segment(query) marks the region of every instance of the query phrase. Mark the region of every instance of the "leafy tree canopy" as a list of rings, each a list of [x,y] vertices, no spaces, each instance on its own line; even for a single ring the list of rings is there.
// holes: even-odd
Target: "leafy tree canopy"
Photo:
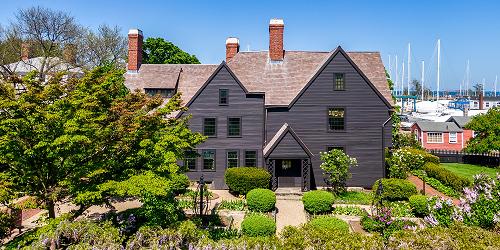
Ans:
[[[151,97],[139,92],[130,93],[124,85],[123,71],[110,64],[90,70],[82,79],[70,79],[66,82],[62,74],[51,78],[48,82],[39,81],[35,72],[22,79],[14,78],[0,84],[0,164],[8,166],[3,172],[16,191],[35,196],[45,203],[49,211],[49,217],[55,217],[54,203],[65,197],[73,198],[73,202],[81,206],[80,211],[93,204],[110,203],[109,199],[116,196],[129,197],[163,197],[170,199],[179,188],[185,188],[187,179],[183,174],[184,170],[176,164],[177,160],[183,157],[184,152],[205,139],[200,134],[191,132],[187,126],[187,118],[172,119],[170,114],[182,110],[180,96],[176,95],[164,105],[161,97]],[[26,91],[16,94],[13,87],[15,83],[26,86]]]
[[[162,38],[147,38],[143,45],[143,63],[148,64],[198,64],[200,63],[196,56],[188,53],[182,50],[171,42],[167,41]]]
[[[473,117],[471,121],[466,125],[466,128],[475,131],[476,135],[475,137],[470,139],[467,144],[466,150],[470,152],[481,153],[487,153],[495,151],[498,152],[500,151],[500,107],[496,107],[488,110],[489,111],[485,114],[478,115]]]

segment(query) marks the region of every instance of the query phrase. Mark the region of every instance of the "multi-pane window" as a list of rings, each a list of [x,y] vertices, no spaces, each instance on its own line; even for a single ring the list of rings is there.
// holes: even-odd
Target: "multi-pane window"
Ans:
[[[229,117],[228,119],[228,123],[227,127],[228,127],[227,135],[230,137],[237,137],[241,136],[241,118],[237,117]]]
[[[332,131],[344,130],[345,128],[345,109],[343,108],[329,108],[328,111],[328,129]]]
[[[231,151],[227,151],[227,168],[238,167],[238,151],[233,150]]]
[[[443,136],[441,132],[430,132],[428,133],[427,134],[427,142],[430,143],[443,143]]]
[[[229,96],[228,94],[229,90],[227,89],[219,89],[219,104],[222,105],[228,105],[229,103]]]
[[[203,169],[206,170],[215,170],[215,150],[211,149],[206,149],[208,150],[202,150],[203,164]]]
[[[256,167],[257,165],[257,151],[253,151],[254,150],[250,151],[245,151],[245,166],[248,167]]]
[[[193,171],[191,170],[196,170],[196,161],[197,155],[195,151],[187,151],[185,155],[184,165],[187,169]]]
[[[168,98],[172,97],[174,93],[174,89],[166,88],[145,88],[145,93],[151,96],[159,95],[164,98]]]
[[[211,137],[216,137],[217,133],[216,134],[217,129],[216,118],[204,118],[203,123],[203,135]]]
[[[327,151],[329,152],[334,149],[340,150],[344,152],[345,152],[345,151],[344,147],[338,146],[327,146]]]
[[[345,90],[345,81],[344,74],[342,73],[335,73],[334,76],[334,90]]]
[[[457,143],[457,132],[450,132],[449,135],[449,143]]]

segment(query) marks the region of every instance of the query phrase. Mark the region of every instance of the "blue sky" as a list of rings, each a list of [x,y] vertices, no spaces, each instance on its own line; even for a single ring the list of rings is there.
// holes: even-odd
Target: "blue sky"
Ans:
[[[340,44],[346,51],[381,51],[387,69],[389,54],[394,64],[394,56],[398,55],[400,71],[402,60],[407,58],[407,43],[411,42],[412,51],[411,68],[412,78],[420,79],[421,61],[426,60],[426,82],[435,90],[436,74],[436,40],[441,38],[441,89],[458,89],[465,75],[466,60],[470,59],[471,77],[472,84],[486,79],[486,90],[492,89],[495,75],[500,75],[500,65],[497,61],[500,57],[500,1],[429,1],[425,0],[413,1],[239,1],[148,1],[144,3],[136,0],[106,1],[87,0],[83,1],[53,0],[39,1],[28,0],[4,1],[0,10],[0,23],[4,25],[13,18],[13,13],[18,9],[37,5],[67,11],[76,17],[79,23],[89,27],[95,27],[103,23],[121,26],[125,35],[129,28],[140,27],[146,37],[163,37],[173,42],[188,52],[194,54],[204,63],[220,63],[225,58],[225,39],[229,36],[239,37],[242,50],[268,50],[268,23],[270,18],[276,17],[283,18],[285,22],[285,50],[297,50],[330,51]]]

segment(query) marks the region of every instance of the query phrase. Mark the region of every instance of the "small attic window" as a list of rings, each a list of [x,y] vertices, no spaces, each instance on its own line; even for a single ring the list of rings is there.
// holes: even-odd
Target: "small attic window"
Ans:
[[[145,88],[144,90],[146,94],[150,95],[151,96],[159,95],[164,98],[169,98],[173,96],[174,94],[174,89],[168,88]]]

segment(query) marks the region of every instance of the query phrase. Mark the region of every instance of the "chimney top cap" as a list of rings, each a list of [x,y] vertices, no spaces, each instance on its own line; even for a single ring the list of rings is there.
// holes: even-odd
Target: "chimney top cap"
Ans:
[[[272,25],[284,25],[284,23],[283,19],[279,18],[273,18],[271,19],[269,24]]]
[[[143,35],[141,30],[139,29],[130,29],[128,33],[130,35],[141,35],[141,36]]]
[[[235,37],[228,37],[226,40],[226,44],[239,44],[239,39]]]

